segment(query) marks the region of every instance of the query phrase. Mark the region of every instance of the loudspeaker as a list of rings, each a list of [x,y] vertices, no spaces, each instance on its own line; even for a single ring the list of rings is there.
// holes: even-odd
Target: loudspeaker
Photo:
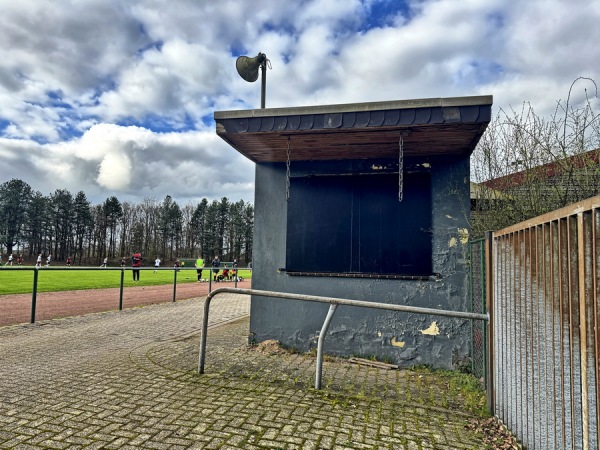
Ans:
[[[236,63],[236,68],[240,76],[245,80],[249,82],[253,82],[257,80],[258,76],[258,72],[260,67],[266,64],[267,57],[264,53],[260,53],[256,56],[251,58],[246,56],[241,56],[237,58]]]

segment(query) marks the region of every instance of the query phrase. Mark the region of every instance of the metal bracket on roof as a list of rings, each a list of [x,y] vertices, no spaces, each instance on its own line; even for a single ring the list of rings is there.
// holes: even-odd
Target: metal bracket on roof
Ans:
[[[292,137],[288,136],[287,143],[287,151],[286,172],[286,201],[289,201],[290,195],[290,144],[291,138]]]
[[[399,186],[398,199],[401,203],[403,199],[403,167],[404,159],[403,138],[400,134],[399,143],[399,153],[398,162],[399,178],[398,183],[399,181]]]

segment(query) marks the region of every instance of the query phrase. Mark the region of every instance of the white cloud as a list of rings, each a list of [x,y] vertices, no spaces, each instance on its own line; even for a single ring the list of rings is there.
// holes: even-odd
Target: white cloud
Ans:
[[[210,120],[214,111],[259,107],[261,83],[246,83],[235,72],[235,58],[241,53],[253,56],[262,51],[271,59],[273,68],[267,75],[267,107],[489,94],[494,95],[494,111],[530,101],[538,114],[552,114],[559,99],[566,99],[570,85],[579,75],[599,80],[600,1],[463,0],[408,0],[404,3],[385,0],[291,0],[287,2],[231,0],[215,2],[148,0],[89,0],[54,3],[0,0],[0,182],[19,177],[47,195],[59,188],[82,190],[96,202],[111,196],[135,201],[148,196],[161,199],[168,194],[181,203],[202,197],[252,200],[253,166],[218,137]],[[576,104],[595,91],[590,81],[577,82],[570,99]],[[382,17],[368,16],[377,10],[385,11]]]
[[[96,180],[99,185],[109,190],[119,191],[128,188],[131,182],[132,172],[132,163],[128,156],[124,154],[107,154],[102,160],[99,165],[98,175]]]
[[[114,195],[123,200],[133,200],[148,197],[161,199],[168,194],[182,203],[190,199],[198,200],[202,198],[219,199],[224,196],[236,200],[253,201],[253,175],[252,164],[234,152],[211,131],[157,134],[139,127],[121,127],[109,124],[99,124],[93,127],[80,138],[57,144],[41,144],[31,141],[0,139],[0,164],[5,168],[6,179],[20,178],[45,195],[59,188],[64,188],[74,193],[82,190],[96,203]]]

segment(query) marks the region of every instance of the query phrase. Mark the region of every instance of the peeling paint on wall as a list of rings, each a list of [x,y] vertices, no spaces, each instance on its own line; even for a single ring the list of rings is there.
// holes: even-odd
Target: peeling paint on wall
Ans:
[[[458,228],[468,228],[466,217],[460,212],[469,207],[468,185],[459,184],[458,189],[463,195],[447,195],[448,191],[455,191],[457,177],[468,173],[469,161],[467,157],[458,161],[452,158],[436,158],[431,164],[437,168],[431,171],[432,221],[432,270],[441,274],[439,278],[425,280],[362,278],[294,277],[283,271],[276,274],[274,268],[286,266],[286,198],[280,194],[285,191],[286,175],[285,163],[256,165],[255,251],[262,256],[255,261],[252,284],[258,289],[375,301],[393,304],[420,305],[424,307],[458,310],[466,303],[468,283],[464,260],[466,247],[461,244]],[[339,308],[326,339],[325,349],[328,355],[349,356],[354,354],[377,355],[403,367],[425,364],[437,368],[451,369],[470,355],[470,327],[455,325],[454,319],[406,315],[395,312],[358,308],[346,308],[343,313]],[[275,339],[300,351],[308,351],[315,348],[327,306],[309,302],[283,301],[253,296],[251,307],[251,329],[255,334],[255,340]],[[398,162],[367,161],[362,171],[376,173],[394,170]],[[434,319],[440,335],[428,335],[421,332],[429,327]],[[315,172],[318,163],[305,164],[307,176]],[[453,236],[453,247],[448,246]],[[403,347],[392,344],[403,342]]]
[[[469,239],[469,233],[468,229],[464,228],[458,228],[458,232],[460,241],[463,245],[467,244]]]
[[[397,341],[395,337],[392,337],[391,341],[391,345],[397,347],[402,348],[405,346],[405,342],[403,341]]]
[[[439,335],[440,333],[440,331],[438,327],[436,322],[434,320],[430,326],[430,327],[424,330],[420,330],[422,334],[427,335],[433,335],[431,336]]]

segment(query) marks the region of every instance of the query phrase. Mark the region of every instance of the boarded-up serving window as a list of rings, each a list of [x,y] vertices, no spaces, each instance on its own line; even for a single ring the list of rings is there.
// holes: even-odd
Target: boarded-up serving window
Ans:
[[[413,173],[404,175],[402,203],[398,201],[398,174],[297,177],[291,179],[287,226],[286,271],[292,272],[343,273],[394,275],[430,275],[432,271],[431,194],[431,178],[429,173]]]

